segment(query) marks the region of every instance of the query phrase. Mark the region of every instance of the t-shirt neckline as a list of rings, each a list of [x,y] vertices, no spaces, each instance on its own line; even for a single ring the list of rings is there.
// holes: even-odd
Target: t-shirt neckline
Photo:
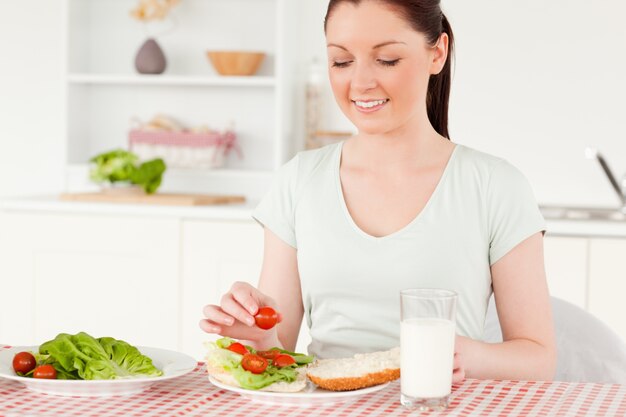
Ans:
[[[434,203],[438,195],[449,174],[452,169],[453,163],[456,158],[457,151],[460,147],[459,143],[455,145],[447,162],[443,172],[433,192],[424,206],[415,216],[411,221],[396,231],[384,236],[373,236],[363,230],[356,224],[349,211],[343,193],[343,189],[340,176],[340,168],[342,152],[344,141],[337,146],[333,167],[336,189],[338,193],[339,203],[346,219],[352,228],[360,235],[370,240],[381,241],[393,238],[409,230],[422,219],[424,215]]]

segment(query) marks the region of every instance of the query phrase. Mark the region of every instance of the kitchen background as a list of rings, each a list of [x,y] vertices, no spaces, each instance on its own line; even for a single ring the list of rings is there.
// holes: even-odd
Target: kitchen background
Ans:
[[[249,218],[249,210],[266,189],[275,170],[307,142],[307,86],[319,88],[319,121],[314,130],[325,131],[317,139],[354,130],[336,107],[325,76],[325,48],[322,26],[326,0],[181,0],[164,22],[145,25],[129,16],[137,0],[0,0],[0,199],[0,281],[5,289],[0,296],[0,342],[34,344],[59,332],[85,329],[138,339],[137,343],[183,350],[200,357],[203,337],[196,325],[202,305],[212,301],[235,279],[255,282],[262,253],[260,230]],[[597,162],[584,158],[585,146],[599,148],[619,177],[626,171],[626,48],[625,3],[615,0],[589,2],[565,0],[493,1],[443,0],[443,6],[456,35],[456,59],[450,109],[450,129],[453,140],[506,158],[528,175],[540,205],[617,207],[620,202]],[[98,153],[126,145],[132,118],[147,121],[161,112],[190,127],[234,128],[243,156],[231,151],[222,167],[215,169],[167,169],[161,191],[245,194],[246,205],[192,209],[132,206],[116,207],[57,202],[59,192],[95,189],[88,179],[88,158]],[[548,219],[546,262],[552,292],[594,313],[626,337],[626,311],[622,301],[626,286],[626,268],[619,262],[626,253],[626,222]],[[219,77],[204,51],[222,49],[259,50],[268,54],[254,77]],[[135,54],[150,33],[155,33],[167,59],[167,68],[162,75],[138,76],[133,65]],[[68,289],[95,294],[65,307],[46,297]],[[12,319],[15,309],[22,311],[26,326],[15,326]],[[108,284],[92,287],[91,280]]]

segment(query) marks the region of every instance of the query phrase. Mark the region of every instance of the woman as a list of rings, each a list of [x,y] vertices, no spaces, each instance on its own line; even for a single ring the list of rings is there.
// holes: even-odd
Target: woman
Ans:
[[[447,118],[453,34],[437,0],[330,0],[325,22],[330,80],[337,104],[358,129],[358,134],[343,143],[299,154],[281,169],[273,186],[253,214],[266,230],[264,260],[258,288],[238,282],[222,299],[220,306],[208,305],[201,326],[206,331],[245,340],[260,349],[280,345],[293,350],[303,316],[307,319],[313,340],[308,350],[319,357],[346,357],[356,352],[388,349],[399,344],[399,290],[414,287],[450,288],[459,294],[454,382],[467,376],[474,378],[550,380],[555,370],[555,344],[543,262],[542,233],[545,225],[526,179],[507,162],[449,141]],[[493,290],[505,342],[491,345],[480,341],[489,297]],[[283,321],[269,332],[255,327],[253,316],[262,305],[275,306]]]

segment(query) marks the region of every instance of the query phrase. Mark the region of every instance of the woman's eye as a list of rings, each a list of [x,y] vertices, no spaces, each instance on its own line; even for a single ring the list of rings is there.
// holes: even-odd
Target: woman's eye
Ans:
[[[334,61],[332,65],[333,67],[342,68],[346,67],[352,62],[350,61],[344,61],[340,62]]]
[[[400,60],[401,59],[389,60],[385,60],[379,59],[378,62],[382,65],[391,67],[397,65]]]

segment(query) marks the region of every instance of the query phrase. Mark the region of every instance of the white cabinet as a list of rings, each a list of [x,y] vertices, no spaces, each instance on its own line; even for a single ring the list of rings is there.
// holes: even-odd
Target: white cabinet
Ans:
[[[254,285],[258,282],[263,256],[263,228],[252,220],[190,219],[175,217],[86,214],[47,214],[35,212],[0,211],[0,342],[15,345],[35,345],[62,333],[85,331],[96,336],[111,336],[139,345],[179,350],[201,360],[205,353],[203,342],[216,338],[203,332],[198,325],[204,305],[219,303],[221,297],[235,281],[245,281]],[[297,349],[304,352],[310,340],[307,327],[303,324]]]
[[[549,236],[544,239],[544,252],[546,275],[551,296],[552,295],[570,302],[584,309],[588,306],[586,300],[587,282],[588,258],[588,239],[584,238],[570,237],[551,237]]]
[[[551,295],[564,299],[585,309],[605,323],[626,341],[626,303],[623,298],[626,293],[626,239],[622,238],[547,236],[544,240],[546,273]]]
[[[593,238],[590,243],[589,298],[589,311],[616,330],[626,341],[626,239],[607,239]]]
[[[171,11],[172,19],[159,24],[144,24],[131,18],[129,12],[138,4],[137,0],[65,0],[67,20],[66,91],[66,188],[86,186],[86,163],[91,156],[113,148],[126,147],[131,120],[136,117],[146,122],[158,113],[172,116],[190,127],[203,125],[223,129],[233,124],[243,153],[243,160],[232,152],[224,169],[203,171],[167,170],[164,188],[201,191],[219,189],[221,183],[230,181],[228,190],[232,193],[247,191],[235,189],[246,179],[256,181],[264,175],[266,180],[275,169],[282,165],[295,150],[292,127],[294,70],[297,51],[297,2],[290,0],[184,0]],[[206,58],[206,50],[256,50],[268,54],[257,75],[248,77],[219,76]],[[138,75],[134,67],[134,54],[151,33],[155,35],[168,61],[166,72],[160,75]]]
[[[39,344],[61,332],[73,333],[85,331],[96,336],[113,336],[136,344],[176,349],[179,324],[177,303],[179,291],[177,282],[179,242],[178,220],[134,217],[44,214],[1,213],[0,218],[0,284],[0,340],[15,345]]]

